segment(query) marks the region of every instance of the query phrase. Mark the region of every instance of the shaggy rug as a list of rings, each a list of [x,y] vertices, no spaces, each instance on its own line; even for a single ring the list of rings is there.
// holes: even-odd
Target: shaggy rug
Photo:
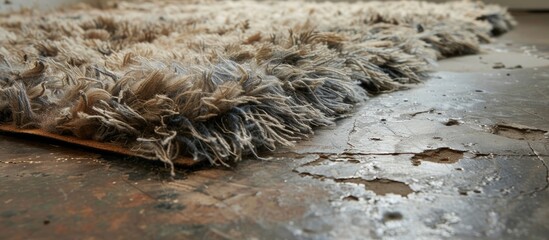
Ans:
[[[367,99],[369,95],[402,89],[427,77],[431,65],[438,59],[478,52],[480,44],[511,29],[516,24],[504,7],[467,1],[438,4],[422,2],[348,2],[244,1],[150,1],[115,2],[101,7],[81,5],[49,12],[40,12],[27,9],[0,17],[0,128],[5,131],[28,133],[163,161],[173,167],[174,163],[208,161],[214,164],[226,164],[249,156],[258,158],[261,151],[292,145],[312,135],[315,127],[333,125],[335,120],[351,115],[356,104]]]

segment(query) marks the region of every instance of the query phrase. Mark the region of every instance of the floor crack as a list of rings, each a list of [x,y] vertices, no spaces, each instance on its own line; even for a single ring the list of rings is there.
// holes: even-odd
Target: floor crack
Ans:
[[[546,170],[545,185],[542,189],[532,192],[535,193],[544,191],[549,188],[549,167],[545,161],[539,153],[531,146],[530,142],[528,142],[528,145],[530,149],[534,155],[542,164],[545,168]]]
[[[430,109],[423,111],[421,111],[409,114],[412,117],[414,117],[420,114],[428,113],[432,113],[437,109],[433,108],[430,108]]]
[[[348,144],[351,148],[351,149],[355,147],[353,146],[355,145],[351,144],[351,137],[353,133],[357,132],[356,127],[358,126],[356,126],[358,119],[358,118],[354,120],[352,129],[349,132],[347,138],[347,146]]]
[[[346,156],[344,155],[353,156],[387,156],[410,155],[414,155],[422,152],[343,152],[339,153],[335,152],[306,152],[300,153],[288,151],[289,152],[282,152],[271,155],[278,157],[284,157],[285,155],[289,155],[294,158],[303,158],[310,155],[320,155],[324,157],[322,158],[327,158],[331,156]],[[474,153],[468,152],[475,156],[471,158],[489,156],[497,157],[500,156],[510,157],[531,156],[540,158],[543,157],[549,157],[549,155],[533,154],[529,155],[519,154],[496,154],[492,153],[488,154],[482,153]],[[465,153],[469,151],[464,151],[453,149],[451,149]],[[437,150],[435,149],[428,149],[431,150]],[[549,167],[549,165],[545,167]]]

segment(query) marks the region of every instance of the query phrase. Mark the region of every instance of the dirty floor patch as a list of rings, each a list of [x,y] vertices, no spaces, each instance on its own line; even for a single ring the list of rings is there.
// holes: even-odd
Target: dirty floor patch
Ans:
[[[547,140],[548,138],[547,131],[526,126],[517,124],[510,124],[500,123],[502,124],[497,124],[492,127],[492,133],[509,138],[519,140],[538,141]]]
[[[395,194],[403,196],[407,196],[414,192],[408,184],[398,181],[387,179],[379,178],[375,178],[371,180],[356,177],[352,178],[333,178],[318,174],[313,174],[306,172],[301,172],[299,176],[306,177],[310,177],[323,181],[328,180],[332,180],[337,183],[348,183],[360,185],[364,186],[366,190],[372,191],[377,195],[383,196],[389,194]],[[352,197],[347,196],[347,200],[352,199]]]
[[[360,178],[349,178],[347,179],[335,179],[336,182],[341,183],[352,183],[362,185],[364,185],[366,189],[372,191],[377,195],[383,196],[389,194],[397,194],[403,196],[407,196],[414,192],[408,185],[402,182],[392,180],[388,179],[378,179],[378,178],[371,180],[367,180]]]
[[[455,150],[448,148],[438,148],[440,149],[429,150],[425,150],[424,152],[416,154],[411,159],[414,166],[417,166],[421,164],[421,161],[427,161],[436,163],[449,164],[455,163],[461,159],[462,159],[464,155],[464,151]]]

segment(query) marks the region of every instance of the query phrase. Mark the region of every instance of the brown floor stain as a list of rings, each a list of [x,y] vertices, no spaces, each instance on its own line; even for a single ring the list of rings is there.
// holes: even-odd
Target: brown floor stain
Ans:
[[[328,161],[329,162],[342,162],[358,164],[360,161],[352,156],[352,154],[320,154],[317,159],[309,162],[302,165],[303,167],[308,166],[318,166],[324,164]]]
[[[547,131],[526,126],[515,124],[496,124],[491,128],[492,133],[498,135],[513,139],[521,140],[536,141],[541,141],[547,138],[546,137]]]
[[[459,120],[455,119],[448,119],[444,124],[444,125],[449,126],[454,126],[459,125],[462,123]]]
[[[408,185],[402,182],[386,179],[377,178],[372,180],[367,180],[360,178],[348,178],[344,179],[335,179],[336,182],[343,183],[353,183],[357,184],[364,185],[366,189],[372,191],[377,195],[383,196],[391,193],[403,196],[407,196],[414,192]]]
[[[373,191],[376,195],[384,196],[390,193],[399,195],[403,196],[407,196],[414,192],[407,184],[402,182],[389,179],[381,178],[375,178],[371,180],[367,180],[362,178],[357,177],[351,178],[335,178],[324,176],[325,175],[314,174],[307,172],[302,172],[298,174],[302,177],[311,177],[323,181],[327,179],[331,179],[337,183],[351,183],[365,186],[366,191],[367,190]],[[348,196],[343,199],[346,200],[352,200],[351,198],[356,196]]]
[[[353,195],[350,195],[345,197],[341,200],[348,201],[359,201],[359,198]]]
[[[415,154],[411,159],[414,166],[417,166],[421,164],[421,161],[428,161],[436,163],[448,164],[455,163],[464,157],[463,151],[454,150],[449,148],[439,148],[432,150],[425,150],[424,152]]]
[[[386,212],[383,216],[383,222],[396,221],[401,220],[403,219],[403,215],[399,212]]]

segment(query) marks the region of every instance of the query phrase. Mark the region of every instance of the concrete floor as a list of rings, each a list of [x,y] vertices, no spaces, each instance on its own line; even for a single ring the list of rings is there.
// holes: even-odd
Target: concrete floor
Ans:
[[[515,239],[546,239],[549,234],[549,138],[549,34],[545,30],[549,25],[549,14],[532,14],[516,13],[521,26],[495,43],[484,46],[484,54],[442,61],[431,79],[409,90],[376,96],[361,106],[353,117],[341,121],[333,128],[319,130],[311,140],[273,154],[270,161],[247,160],[230,170],[199,165],[191,169],[178,169],[176,179],[170,179],[167,169],[162,165],[143,160],[103,154],[37,139],[27,140],[9,135],[0,135],[0,239],[80,238],[89,239],[120,238],[267,239],[363,239],[367,238],[408,239],[472,238]]]

